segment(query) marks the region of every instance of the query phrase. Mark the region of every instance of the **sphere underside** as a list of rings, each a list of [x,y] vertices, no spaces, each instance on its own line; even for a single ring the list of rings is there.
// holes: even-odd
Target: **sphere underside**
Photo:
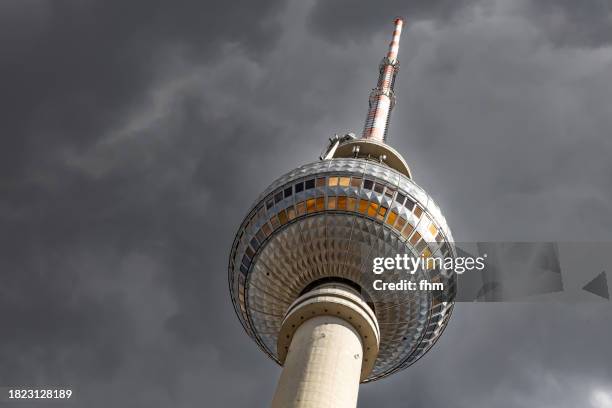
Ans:
[[[338,279],[352,282],[360,287],[365,299],[372,304],[380,329],[380,349],[373,369],[365,381],[372,381],[407,367],[427,352],[443,331],[453,307],[454,281],[435,269],[417,271],[414,279],[445,282],[445,290],[440,293],[424,291],[375,291],[372,283],[377,278],[389,282],[398,282],[409,277],[405,271],[393,270],[377,276],[372,271],[374,257],[395,257],[397,253],[413,256],[455,256],[450,232],[438,208],[422,189],[405,176],[379,163],[360,159],[333,159],[305,165],[278,179],[258,199],[239,229],[231,252],[229,268],[230,289],[235,309],[246,331],[268,355],[278,362],[277,336],[288,308],[311,283],[327,279]]]

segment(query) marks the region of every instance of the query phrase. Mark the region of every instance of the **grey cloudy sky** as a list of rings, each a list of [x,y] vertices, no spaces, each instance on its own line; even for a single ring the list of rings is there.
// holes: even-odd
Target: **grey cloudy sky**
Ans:
[[[298,165],[314,160],[332,132],[361,131],[378,64],[388,44],[394,15],[406,16],[391,142],[412,166],[414,177],[440,204],[457,240],[523,240],[612,241],[612,6],[606,1],[306,1],[209,2],[197,1],[5,0],[0,3],[0,255],[0,386],[68,385],[75,390],[75,406],[162,407],[242,407],[267,406],[280,371],[243,332],[228,300],[226,265],[233,234],[255,197],[276,177]],[[359,407],[612,408],[612,307],[607,303],[459,304],[445,334],[431,352],[407,371],[361,388]]]

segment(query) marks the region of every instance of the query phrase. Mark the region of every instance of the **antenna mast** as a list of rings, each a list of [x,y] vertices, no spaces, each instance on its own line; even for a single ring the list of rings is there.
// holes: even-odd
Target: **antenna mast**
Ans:
[[[384,143],[387,139],[387,133],[391,111],[395,104],[394,86],[397,73],[399,70],[399,62],[397,58],[399,49],[399,45],[403,22],[402,18],[396,18],[394,21],[395,27],[392,39],[387,54],[382,60],[380,64],[380,72],[377,85],[372,91],[369,98],[369,108],[362,137],[366,139],[373,139]]]

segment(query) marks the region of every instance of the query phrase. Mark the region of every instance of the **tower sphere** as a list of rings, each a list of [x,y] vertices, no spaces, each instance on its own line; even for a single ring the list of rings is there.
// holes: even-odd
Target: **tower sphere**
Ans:
[[[429,291],[376,291],[372,283],[377,279],[393,282],[408,278],[405,270],[391,270],[379,276],[372,271],[374,258],[407,254],[411,256],[453,257],[455,252],[451,233],[438,207],[427,193],[411,179],[408,168],[399,154],[383,143],[347,137],[339,141],[333,157],[301,166],[277,179],[257,199],[238,230],[232,247],[229,265],[229,281],[232,300],[237,314],[246,331],[265,353],[282,365],[284,340],[278,338],[285,315],[293,302],[312,287],[325,282],[337,282],[349,285],[359,290],[375,314],[380,332],[379,350],[369,373],[361,378],[362,382],[373,381],[408,367],[428,351],[437,340],[444,329],[453,308],[454,284],[453,275],[448,276],[437,269],[419,270],[415,276],[417,282],[423,279],[445,283],[445,290],[440,293]],[[376,152],[383,156],[396,159],[393,167],[367,152]]]

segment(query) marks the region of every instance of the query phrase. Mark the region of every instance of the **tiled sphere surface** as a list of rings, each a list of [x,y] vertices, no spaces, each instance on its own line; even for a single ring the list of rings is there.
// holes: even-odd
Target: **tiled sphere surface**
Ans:
[[[452,237],[445,220],[437,206],[422,188],[402,174],[378,162],[361,159],[338,158],[306,164],[279,178],[257,200],[240,226],[232,247],[229,265],[229,283],[232,300],[239,319],[247,332],[268,355],[278,362],[276,347],[278,330],[289,306],[310,283],[327,278],[348,280],[360,286],[364,297],[372,304],[381,332],[380,349],[374,368],[366,381],[372,381],[406,368],[427,352],[443,331],[451,314],[455,290],[454,274],[446,274],[437,269],[421,269],[413,277],[417,282],[423,279],[444,284],[444,291],[377,291],[373,289],[373,280],[382,279],[386,282],[398,282],[411,276],[403,270],[392,270],[379,275],[372,273],[374,257],[395,257],[397,253],[413,256],[454,257],[455,253]]]

